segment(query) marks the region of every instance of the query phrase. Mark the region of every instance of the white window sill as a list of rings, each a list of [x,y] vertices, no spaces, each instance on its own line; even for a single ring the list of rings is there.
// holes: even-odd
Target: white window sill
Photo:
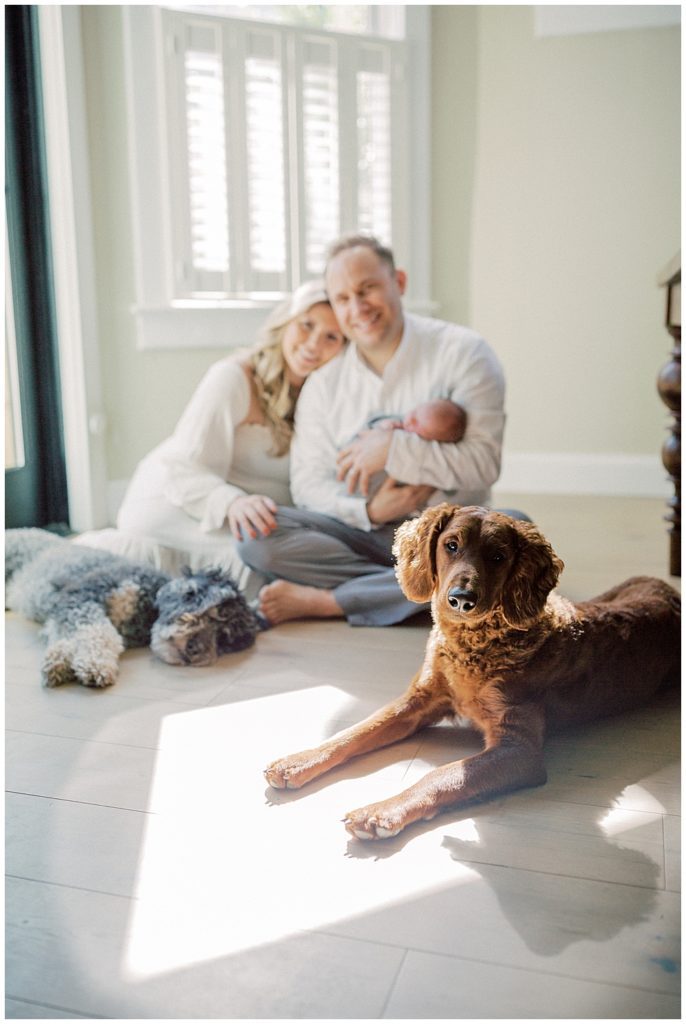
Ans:
[[[133,308],[136,325],[137,349],[142,350],[158,350],[212,348],[230,349],[253,345],[268,314],[274,308],[275,300],[255,299],[251,300],[178,300],[166,306],[137,306]],[[404,304],[409,311],[428,316],[436,316],[437,305],[432,299],[408,298]]]
[[[138,306],[133,309],[136,325],[137,349],[142,350],[218,348],[226,349],[253,345],[268,313],[275,305],[275,301],[201,300],[189,300],[164,306]]]

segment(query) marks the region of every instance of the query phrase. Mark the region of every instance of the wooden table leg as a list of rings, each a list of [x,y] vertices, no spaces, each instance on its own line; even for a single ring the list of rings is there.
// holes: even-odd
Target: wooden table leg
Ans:
[[[664,517],[669,524],[669,573],[679,577],[681,573],[681,495],[680,488],[681,472],[680,451],[681,429],[681,338],[680,315],[680,259],[678,269],[672,264],[670,271],[660,282],[667,288],[666,326],[673,340],[673,346],[670,360],[659,373],[657,383],[658,393],[671,414],[672,422],[669,426],[669,433],[662,447],[662,460],[674,488],[674,496],[668,500],[669,513]]]

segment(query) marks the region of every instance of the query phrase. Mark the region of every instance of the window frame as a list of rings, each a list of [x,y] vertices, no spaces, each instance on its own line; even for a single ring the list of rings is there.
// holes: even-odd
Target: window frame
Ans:
[[[168,70],[162,8],[130,5],[123,9],[126,95],[129,134],[128,149],[134,244],[136,337],[138,349],[224,348],[251,344],[266,314],[278,298],[278,293],[264,294],[247,293],[235,298],[174,298],[174,228],[170,215],[173,191],[167,155],[170,151],[166,89]],[[399,264],[409,272],[408,307],[424,313],[434,309],[429,294],[430,218],[430,13],[425,7],[406,7],[407,30],[404,44],[391,39],[387,43],[405,57],[395,61],[395,75],[399,77],[401,102],[392,102],[392,129],[401,148],[398,163],[408,171],[393,175],[393,247]],[[277,30],[291,47],[295,31],[300,49],[305,36],[346,41],[344,34],[323,30],[245,21],[257,31]],[[287,206],[303,223],[298,184],[286,168]],[[290,232],[291,256],[300,278],[303,260],[294,232]],[[380,44],[377,36],[353,36],[354,44]],[[341,165],[341,184],[346,179]]]

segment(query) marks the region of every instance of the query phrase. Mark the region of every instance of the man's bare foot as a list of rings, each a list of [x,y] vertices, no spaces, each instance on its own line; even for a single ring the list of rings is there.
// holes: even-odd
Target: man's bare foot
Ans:
[[[343,612],[331,591],[294,583],[284,580],[276,580],[261,589],[258,596],[258,612],[273,625],[290,620],[306,618],[343,618]]]

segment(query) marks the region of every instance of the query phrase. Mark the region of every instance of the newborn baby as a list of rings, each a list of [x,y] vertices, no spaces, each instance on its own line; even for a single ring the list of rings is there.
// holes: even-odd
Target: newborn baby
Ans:
[[[427,441],[447,442],[454,443],[462,440],[467,426],[467,415],[463,408],[448,399],[437,399],[421,403],[409,411],[404,417],[390,416],[386,414],[375,416],[368,421],[366,428],[390,430],[401,429],[414,434]],[[372,477],[368,493],[370,497],[374,495],[387,475],[380,471]]]
[[[458,442],[464,437],[467,421],[466,413],[460,406],[447,399],[437,399],[421,403],[407,413],[404,417],[378,416],[369,421],[368,427],[384,429],[400,429],[416,434],[424,440],[444,442]]]

